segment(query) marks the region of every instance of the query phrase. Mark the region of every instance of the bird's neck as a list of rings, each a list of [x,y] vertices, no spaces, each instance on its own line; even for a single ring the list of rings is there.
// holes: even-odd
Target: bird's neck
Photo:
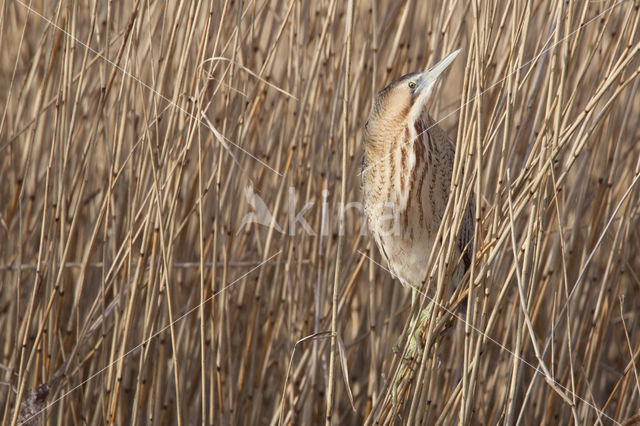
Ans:
[[[388,154],[394,145],[395,133],[388,133],[385,135],[371,135],[365,139],[364,146],[364,152],[367,159],[372,160],[383,157]]]
[[[398,139],[401,138],[406,126],[401,120],[389,120],[384,122],[378,121],[370,124],[365,135],[364,142],[364,150],[365,156],[369,159],[379,158],[388,154],[395,144]]]
[[[415,126],[415,120],[403,120],[398,118],[394,120],[378,121],[370,124],[365,135],[364,142],[364,152],[367,159],[373,159],[385,156],[392,150],[400,140],[404,140],[406,132],[408,126]],[[431,117],[425,109],[418,118],[421,122],[421,128],[427,129],[434,125],[435,121]],[[411,141],[405,141],[406,144]]]

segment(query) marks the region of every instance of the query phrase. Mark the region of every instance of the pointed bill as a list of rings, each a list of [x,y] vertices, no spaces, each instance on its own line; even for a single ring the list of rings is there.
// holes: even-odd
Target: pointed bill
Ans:
[[[459,53],[461,49],[458,49],[447,56],[433,67],[432,69],[423,71],[420,75],[417,91],[417,96],[413,102],[410,114],[407,118],[409,122],[413,122],[422,116],[433,92],[433,89],[438,78],[442,73],[451,63]]]
[[[441,74],[451,63],[454,60],[461,50],[462,49],[457,49],[451,53],[429,70],[425,70],[422,77],[421,86],[429,86],[433,84]]]

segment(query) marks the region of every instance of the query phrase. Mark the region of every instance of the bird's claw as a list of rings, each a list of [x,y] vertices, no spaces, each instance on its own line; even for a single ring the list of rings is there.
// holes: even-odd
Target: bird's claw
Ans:
[[[422,357],[423,351],[422,345],[420,339],[420,330],[416,329],[411,335],[407,344],[406,352],[404,350],[403,363],[404,365],[410,368],[408,363],[412,361],[416,360]],[[392,347],[392,350],[396,356],[403,356],[403,351],[401,345],[404,336],[400,336],[400,337]]]

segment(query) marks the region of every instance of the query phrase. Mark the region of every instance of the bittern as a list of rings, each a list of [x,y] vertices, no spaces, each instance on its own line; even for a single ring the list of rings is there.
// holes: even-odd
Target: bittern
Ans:
[[[413,313],[411,327],[417,318],[416,293],[421,284],[450,193],[455,151],[454,143],[429,115],[428,110],[436,82],[441,74],[458,54],[458,50],[449,55],[430,70],[408,74],[391,83],[378,93],[364,129],[364,156],[361,176],[364,207],[369,231],[375,241],[393,276],[397,277],[403,285],[412,288],[412,307]],[[457,259],[461,259],[451,279],[455,286],[471,263],[472,249],[474,205],[472,198],[465,209],[457,246]]]

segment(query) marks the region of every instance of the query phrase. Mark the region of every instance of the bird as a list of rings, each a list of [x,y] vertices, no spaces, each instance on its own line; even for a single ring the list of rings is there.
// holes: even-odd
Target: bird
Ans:
[[[387,85],[375,98],[363,131],[363,157],[361,173],[361,187],[367,227],[390,271],[403,285],[412,289],[412,308],[414,315],[410,325],[417,320],[416,299],[449,197],[455,154],[455,146],[452,140],[428,113],[437,80],[459,53],[459,49],[447,56],[430,69],[405,75]],[[466,206],[456,249],[456,259],[460,259],[452,278],[454,285],[459,282],[472,262],[472,241],[474,230],[474,201],[472,196]]]

